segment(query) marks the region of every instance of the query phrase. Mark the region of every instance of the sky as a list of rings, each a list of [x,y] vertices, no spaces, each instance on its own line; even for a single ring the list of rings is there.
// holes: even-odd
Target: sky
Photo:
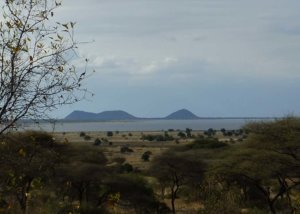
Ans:
[[[59,20],[76,21],[75,37],[80,43],[78,53],[82,60],[76,60],[79,70],[85,57],[89,59],[89,68],[97,71],[85,81],[85,85],[95,96],[70,106],[61,107],[52,114],[59,118],[64,117],[74,110],[97,112],[108,110],[124,110],[136,116],[145,117],[161,117],[184,107],[199,116],[207,117],[254,116],[284,116],[289,114],[300,115],[300,101],[299,97],[300,85],[300,0],[153,0],[64,0],[62,6],[56,13]]]

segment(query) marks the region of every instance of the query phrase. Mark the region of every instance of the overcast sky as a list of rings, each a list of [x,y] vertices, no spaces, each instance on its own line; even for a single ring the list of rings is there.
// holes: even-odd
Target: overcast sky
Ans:
[[[80,46],[79,55],[90,59],[90,67],[98,71],[85,82],[89,90],[95,93],[94,97],[74,105],[61,108],[56,113],[57,117],[63,117],[74,110],[82,110],[96,112],[121,109],[138,116],[155,117],[164,116],[178,109],[187,108],[199,116],[283,116],[289,114],[299,115],[300,111],[300,8],[300,0],[136,0],[64,0],[62,7],[56,14],[61,20],[76,21],[76,37],[78,41],[91,42]]]

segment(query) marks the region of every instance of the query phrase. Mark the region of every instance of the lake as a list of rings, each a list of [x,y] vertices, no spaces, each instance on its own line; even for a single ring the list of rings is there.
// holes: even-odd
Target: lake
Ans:
[[[92,131],[158,131],[171,129],[178,130],[185,130],[186,128],[190,128],[194,130],[206,130],[210,128],[218,130],[224,128],[228,130],[235,129],[239,129],[248,122],[255,121],[264,121],[267,119],[200,119],[196,120],[147,120],[125,121],[97,121],[77,122],[73,122],[59,121],[55,123],[51,123],[41,122],[37,124],[35,123],[25,123],[21,125],[20,129],[29,130],[41,130],[51,132],[69,132]]]

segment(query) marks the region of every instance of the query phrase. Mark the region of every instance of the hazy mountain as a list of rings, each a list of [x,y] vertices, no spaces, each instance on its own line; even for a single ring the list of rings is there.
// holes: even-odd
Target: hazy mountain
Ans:
[[[66,117],[63,119],[68,120],[130,120],[137,119],[137,118],[124,111],[116,110],[118,111],[106,111],[99,113],[93,113],[81,111],[74,111]]]
[[[171,114],[164,118],[167,119],[171,119],[176,120],[174,119],[181,120],[194,119],[198,119],[200,118],[191,112],[185,109],[180,109],[182,110],[179,110]]]
[[[128,120],[137,119],[136,117],[124,111],[119,110],[117,111],[105,111],[98,114],[97,115],[97,119],[104,120]]]
[[[124,120],[145,119],[167,119],[174,120],[176,119],[181,120],[200,119],[196,115],[189,111],[185,109],[182,109],[171,114],[166,117],[162,118],[138,118],[124,111],[119,110],[115,111],[106,111],[99,113],[93,113],[81,111],[75,111],[70,114],[66,117],[63,119],[68,120]]]
[[[96,120],[96,118],[97,114],[88,112],[80,111],[73,111],[73,112],[68,115],[68,116],[63,119],[67,120]]]

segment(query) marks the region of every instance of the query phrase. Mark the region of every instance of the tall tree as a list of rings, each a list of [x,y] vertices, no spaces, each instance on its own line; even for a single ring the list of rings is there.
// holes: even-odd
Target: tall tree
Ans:
[[[279,201],[284,202],[290,206],[284,209],[296,210],[293,206],[291,194],[300,184],[299,180],[300,158],[300,146],[299,142],[300,138],[300,119],[291,117],[271,122],[254,123],[248,124],[245,128],[250,134],[249,138],[245,144],[239,147],[235,152],[231,152],[225,159],[220,162],[215,172],[223,179],[232,184],[238,184],[243,190],[246,199],[249,191],[255,190],[260,193],[258,197],[262,198],[272,213],[277,213],[279,209],[275,208]]]
[[[179,192],[184,185],[191,184],[199,183],[202,181],[205,168],[204,162],[194,155],[190,153],[177,152],[171,151],[172,152],[167,152],[157,157],[153,160],[152,165],[150,169],[150,173],[155,177],[156,177],[161,186],[169,188],[171,193],[171,199],[172,213],[175,214],[176,212],[175,202]]]
[[[61,6],[61,3],[53,0],[6,0],[3,4],[0,14],[0,135],[22,117],[41,117],[46,112],[64,104],[74,103],[84,95],[86,91],[82,86],[82,81],[85,77],[86,69],[79,72],[71,62],[72,57],[76,56],[77,43],[73,35],[75,22],[62,23],[56,22],[54,18],[56,9]]]
[[[60,163],[63,145],[58,144],[53,140],[52,136],[46,133],[36,132],[24,132],[26,133],[5,134],[0,139],[0,166],[1,170],[0,179],[0,193],[6,196],[6,200],[9,196],[13,196],[19,204],[23,212],[26,213],[28,198],[31,192],[31,191],[37,183],[43,183],[53,176],[55,166]]]

